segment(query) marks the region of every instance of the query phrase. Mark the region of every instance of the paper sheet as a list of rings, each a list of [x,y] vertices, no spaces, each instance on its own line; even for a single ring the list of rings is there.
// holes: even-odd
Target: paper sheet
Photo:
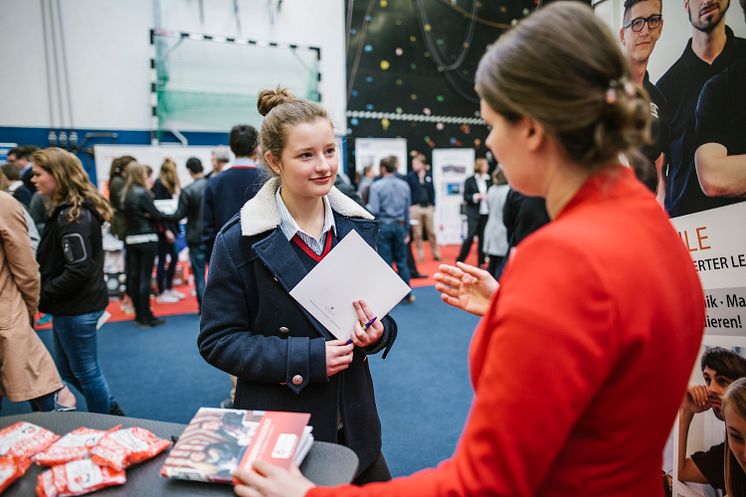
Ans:
[[[410,289],[390,266],[353,230],[333,248],[329,254],[290,291],[290,295],[297,301],[338,339],[349,339],[354,329],[354,324],[358,319],[352,304],[354,300],[363,299],[377,318],[382,318],[409,293]]]

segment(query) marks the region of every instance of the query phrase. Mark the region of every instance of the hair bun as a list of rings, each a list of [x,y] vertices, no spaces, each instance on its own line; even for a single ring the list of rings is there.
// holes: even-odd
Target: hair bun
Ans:
[[[594,137],[595,145],[594,149],[603,156],[615,151],[626,152],[636,149],[651,142],[650,130],[651,120],[649,98],[644,90],[633,84],[630,91],[617,91],[613,99],[609,101],[607,92],[602,98],[604,107],[599,120],[595,127]]]
[[[259,92],[257,106],[259,112],[262,116],[266,116],[273,108],[279,105],[290,101],[295,100],[295,96],[286,88],[278,86],[276,89],[266,89]]]

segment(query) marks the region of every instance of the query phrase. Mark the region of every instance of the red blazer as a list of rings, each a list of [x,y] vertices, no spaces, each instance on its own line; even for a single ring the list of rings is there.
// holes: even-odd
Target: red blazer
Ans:
[[[462,436],[452,458],[431,469],[385,483],[312,489],[307,496],[454,496],[564,496],[571,497],[662,496],[662,452],[696,358],[704,326],[703,292],[688,253],[661,208],[628,168],[613,166],[593,176],[551,223],[522,241],[503,276],[501,288],[475,334],[470,351],[471,377],[476,395]]]

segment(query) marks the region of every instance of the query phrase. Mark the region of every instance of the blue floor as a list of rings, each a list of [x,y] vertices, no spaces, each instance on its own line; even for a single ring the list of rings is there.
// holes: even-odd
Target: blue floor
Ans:
[[[400,327],[397,342],[385,361],[376,355],[371,361],[383,431],[383,448],[393,475],[405,475],[426,467],[432,467],[452,453],[465,421],[472,395],[468,377],[467,356],[468,345],[477,321],[475,317],[444,305],[433,287],[415,289],[417,301],[410,305],[400,305],[392,312]],[[197,352],[198,319],[195,315],[167,317],[167,325],[153,329],[141,329],[130,322],[108,323],[99,332],[100,360],[114,396],[127,416],[181,423],[187,423],[200,406],[216,406],[226,397],[230,386],[227,376],[206,363]],[[5,400],[2,409],[4,415],[30,412],[27,403],[14,404]],[[39,333],[47,345],[51,347],[51,331]]]

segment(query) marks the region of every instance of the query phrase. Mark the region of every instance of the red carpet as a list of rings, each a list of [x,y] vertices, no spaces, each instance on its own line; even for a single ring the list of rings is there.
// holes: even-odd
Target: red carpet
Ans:
[[[410,286],[415,288],[434,285],[433,275],[438,269],[439,265],[444,263],[454,265],[460,249],[460,245],[440,245],[442,261],[436,261],[433,259],[429,244],[426,243],[424,249],[424,263],[417,263],[417,268],[420,274],[427,275],[427,278],[417,279],[411,279]],[[477,258],[476,241],[472,244],[472,249],[465,262],[473,265],[477,265]]]
[[[189,314],[196,314],[198,310],[198,306],[196,296],[191,295],[193,288],[188,285],[173,285],[175,289],[186,295],[186,298],[176,303],[160,303],[156,302],[155,298],[151,296],[151,307],[156,317]],[[107,310],[111,315],[110,322],[130,320],[134,320],[134,315],[125,313],[122,309],[120,301],[111,299]]]
[[[160,303],[156,302],[155,297],[151,297],[151,307],[155,315],[159,317],[166,316],[189,314],[197,313],[198,307],[196,296],[192,295],[193,288],[184,282],[183,284],[175,284],[174,288],[184,294],[186,298],[176,303]],[[127,314],[122,310],[120,300],[111,298],[108,306],[106,310],[112,315],[107,322],[112,322],[134,320],[134,314]],[[184,274],[184,278],[188,280],[188,273],[189,263],[184,261],[179,261],[177,269],[177,275]],[[36,325],[36,331],[52,329],[52,326],[51,322]],[[36,317],[38,322],[39,316]]]
[[[427,278],[417,279],[411,279],[410,284],[414,288],[434,285],[433,276],[441,263],[454,264],[460,248],[460,245],[441,245],[442,262],[433,260],[429,245],[425,243],[425,258],[423,263],[417,263],[418,272],[427,276]],[[177,303],[157,303],[154,297],[151,298],[151,306],[155,315],[159,317],[197,313],[198,307],[196,297],[192,295],[193,288],[187,284],[175,285],[175,289],[186,295],[185,299]],[[109,322],[125,321],[134,319],[134,315],[125,313],[121,307],[121,302],[117,299],[111,299],[107,309],[111,315]],[[466,262],[472,264],[476,264],[476,242]],[[51,322],[36,325],[36,330],[47,330],[52,328]],[[179,265],[188,272],[188,262],[180,261]]]

